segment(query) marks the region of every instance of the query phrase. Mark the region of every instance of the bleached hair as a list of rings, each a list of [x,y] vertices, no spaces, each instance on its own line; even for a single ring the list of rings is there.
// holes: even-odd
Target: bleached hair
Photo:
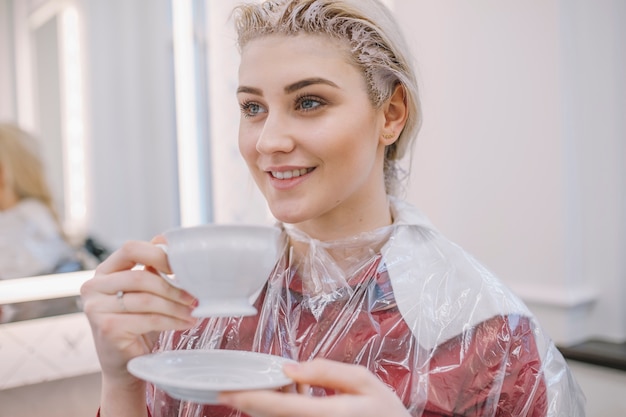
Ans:
[[[60,231],[62,231],[61,225],[45,173],[45,168],[40,151],[39,145],[35,137],[14,123],[4,122],[0,124],[0,171],[5,186],[13,189],[19,200],[30,198],[39,200],[49,209],[55,220]]]
[[[404,128],[395,142],[387,147],[385,154],[385,178],[388,191],[393,193],[399,181],[399,168],[397,162],[409,153],[421,123],[421,112],[417,82],[408,47],[396,21],[389,10],[377,0],[268,0],[263,2],[241,4],[234,9],[233,14],[240,51],[252,40],[272,34],[286,35],[309,34],[326,35],[344,42],[348,47],[352,63],[360,68],[365,78],[371,103],[377,109],[391,96],[398,85],[403,85],[408,111],[408,118]]]

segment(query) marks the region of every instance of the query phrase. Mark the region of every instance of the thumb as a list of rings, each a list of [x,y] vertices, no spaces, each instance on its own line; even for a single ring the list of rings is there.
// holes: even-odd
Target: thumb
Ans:
[[[343,363],[326,359],[315,359],[308,362],[303,362],[296,364],[285,364],[283,369],[284,373],[298,384],[315,386],[337,390],[343,393],[354,394],[360,394],[373,391],[374,387],[379,381],[369,370],[362,366]]]

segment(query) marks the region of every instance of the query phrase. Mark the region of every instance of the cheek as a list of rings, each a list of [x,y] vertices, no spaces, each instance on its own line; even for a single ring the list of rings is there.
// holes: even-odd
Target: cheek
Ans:
[[[248,129],[240,128],[238,138],[238,145],[239,151],[247,163],[249,163],[253,161],[257,154],[256,147],[256,141],[252,132]]]
[[[341,130],[334,135],[334,139],[328,143],[327,150],[327,155],[335,158],[343,162],[346,166],[357,163],[363,159],[368,159],[374,156],[376,150],[377,140],[372,133],[375,130],[365,122],[360,124],[347,124],[343,126]]]

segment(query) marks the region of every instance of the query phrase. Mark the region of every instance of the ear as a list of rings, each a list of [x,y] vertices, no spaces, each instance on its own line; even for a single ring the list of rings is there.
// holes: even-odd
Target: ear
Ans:
[[[389,99],[383,104],[383,116],[384,120],[381,135],[381,140],[385,146],[389,145],[395,142],[399,136],[406,123],[408,115],[408,107],[406,102],[404,85],[398,84],[395,88],[393,93]]]

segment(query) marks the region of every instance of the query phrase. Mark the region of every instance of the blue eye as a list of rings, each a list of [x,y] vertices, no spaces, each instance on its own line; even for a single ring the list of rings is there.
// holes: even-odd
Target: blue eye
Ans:
[[[296,100],[296,107],[300,110],[305,111],[311,111],[316,109],[320,107],[324,104],[322,100],[315,97],[306,96],[300,97]]]
[[[259,104],[254,102],[245,102],[240,105],[241,113],[246,117],[253,117],[261,113],[265,113],[265,109]]]

